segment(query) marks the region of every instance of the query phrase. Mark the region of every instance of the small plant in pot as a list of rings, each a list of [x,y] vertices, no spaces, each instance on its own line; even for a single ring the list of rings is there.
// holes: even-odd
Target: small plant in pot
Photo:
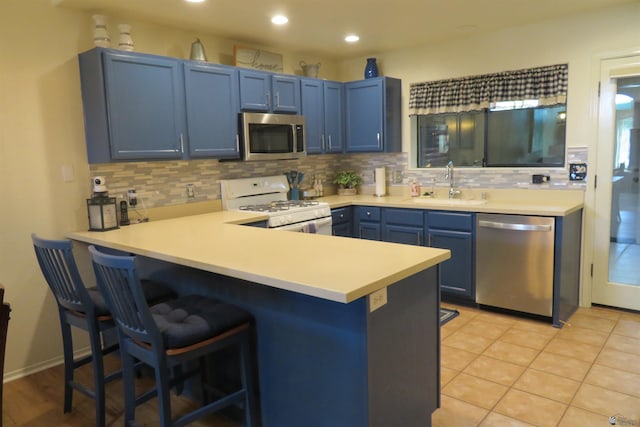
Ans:
[[[338,185],[338,195],[356,195],[357,192],[356,187],[358,185],[362,182],[361,176],[356,173],[352,171],[342,171],[337,174],[333,182],[333,183]]]

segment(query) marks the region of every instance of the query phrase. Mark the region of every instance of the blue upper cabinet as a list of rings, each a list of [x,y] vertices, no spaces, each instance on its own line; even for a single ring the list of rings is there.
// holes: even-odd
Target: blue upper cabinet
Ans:
[[[307,145],[308,154],[343,152],[343,84],[336,82],[331,82],[308,78],[302,78],[300,82],[301,86],[301,113],[305,116]]]
[[[192,62],[185,62],[184,71],[189,154],[192,157],[210,157],[232,159],[239,158],[238,135],[238,72],[235,68],[209,64],[203,64]]]
[[[346,152],[398,152],[402,150],[401,131],[401,80],[389,77],[381,77],[345,83],[347,116],[346,125]]]
[[[239,69],[240,107],[243,111],[273,112],[298,114],[300,111],[300,82],[298,78],[293,76],[279,75],[255,70]]]
[[[181,61],[169,58],[100,49],[95,49],[79,55],[89,163],[94,163],[115,160],[158,159],[178,159],[183,157],[185,140],[184,101]]]

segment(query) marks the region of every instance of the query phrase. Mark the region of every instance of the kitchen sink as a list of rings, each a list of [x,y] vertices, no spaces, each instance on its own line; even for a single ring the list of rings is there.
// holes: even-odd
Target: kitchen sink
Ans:
[[[480,206],[486,204],[486,200],[476,199],[446,199],[442,198],[420,197],[412,197],[410,200],[414,203],[419,204],[439,206]]]

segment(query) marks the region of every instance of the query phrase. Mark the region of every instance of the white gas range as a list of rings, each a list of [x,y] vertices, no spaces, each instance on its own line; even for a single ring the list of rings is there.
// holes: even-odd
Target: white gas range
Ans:
[[[290,189],[286,177],[282,175],[242,179],[220,180],[221,187],[222,209],[227,210],[241,210],[268,214],[267,227],[272,229],[313,233],[331,235],[331,227],[332,223],[330,207],[327,203],[307,200],[287,200],[287,195]]]

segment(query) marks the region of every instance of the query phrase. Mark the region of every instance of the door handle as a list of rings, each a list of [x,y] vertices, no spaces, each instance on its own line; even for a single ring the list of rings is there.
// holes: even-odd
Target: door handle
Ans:
[[[491,221],[481,220],[477,222],[479,227],[508,230],[523,231],[547,231],[547,232],[552,230],[552,226],[550,225],[520,224],[522,223],[506,223]]]

